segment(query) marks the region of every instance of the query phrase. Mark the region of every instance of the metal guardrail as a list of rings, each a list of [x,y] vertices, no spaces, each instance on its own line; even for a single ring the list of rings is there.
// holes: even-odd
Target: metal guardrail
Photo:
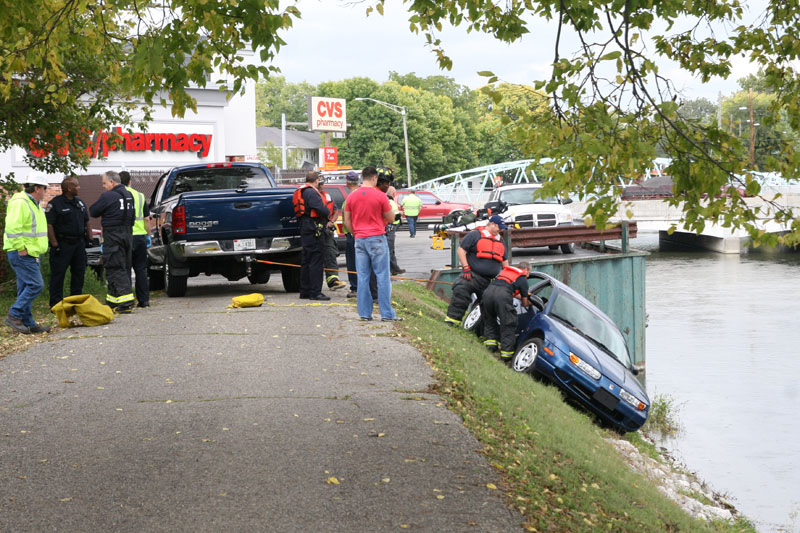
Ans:
[[[621,248],[623,253],[627,253],[629,249],[629,239],[637,237],[637,223],[625,221],[618,225],[599,230],[593,225],[588,227],[584,225],[558,226],[516,229],[510,228],[501,232],[504,238],[507,249],[540,247],[572,243],[580,243],[598,241],[621,240]],[[451,237],[451,265],[458,265],[457,251],[461,237],[470,232],[456,230],[447,232]]]

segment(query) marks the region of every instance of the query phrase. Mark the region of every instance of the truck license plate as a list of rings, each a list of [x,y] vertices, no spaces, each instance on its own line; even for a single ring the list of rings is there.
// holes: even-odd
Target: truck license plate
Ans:
[[[255,239],[239,239],[233,241],[234,251],[239,251],[254,250],[256,246],[256,242]]]

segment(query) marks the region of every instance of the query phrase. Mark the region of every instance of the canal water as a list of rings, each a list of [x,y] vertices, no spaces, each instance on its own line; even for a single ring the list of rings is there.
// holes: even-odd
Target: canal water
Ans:
[[[800,253],[728,255],[689,250],[659,251],[657,234],[645,234],[632,242],[634,247],[652,252],[646,261],[646,300],[648,323],[646,344],[647,388],[652,397],[661,393],[673,399],[682,430],[679,434],[662,442],[688,469],[697,472],[713,489],[731,496],[739,509],[753,520],[760,531],[800,532],[800,333]]]

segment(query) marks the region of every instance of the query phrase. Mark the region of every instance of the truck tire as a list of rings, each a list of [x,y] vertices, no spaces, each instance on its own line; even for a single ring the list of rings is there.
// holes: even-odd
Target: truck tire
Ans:
[[[148,286],[150,291],[156,291],[164,289],[164,276],[163,271],[153,269],[149,267],[148,272]]]
[[[564,254],[573,254],[575,251],[575,244],[573,243],[566,243],[560,245],[561,250],[563,255]]]
[[[172,274],[174,266],[171,256],[171,252],[167,249],[163,273],[164,284],[166,292],[169,297],[182,297],[186,295],[188,276],[179,276]]]
[[[271,272],[267,270],[254,270],[251,274],[247,276],[248,279],[251,284],[265,284],[269,282]]]
[[[288,292],[299,292],[300,288],[300,268],[294,267],[282,267],[281,272],[284,289]]]

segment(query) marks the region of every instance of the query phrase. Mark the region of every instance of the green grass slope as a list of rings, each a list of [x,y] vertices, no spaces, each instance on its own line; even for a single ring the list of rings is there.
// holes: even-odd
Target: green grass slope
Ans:
[[[446,307],[432,292],[413,284],[396,285],[393,296],[406,320],[398,325],[408,340],[427,356],[440,384],[438,391],[485,447],[482,452],[502,474],[507,502],[524,514],[528,531],[628,531],[632,532],[681,531],[755,531],[747,521],[707,523],[693,518],[660,493],[652,482],[633,471],[602,436],[620,436],[597,425],[592,417],[565,403],[559,389],[513,371],[489,354],[475,336],[457,328],[450,328],[443,324]]]

